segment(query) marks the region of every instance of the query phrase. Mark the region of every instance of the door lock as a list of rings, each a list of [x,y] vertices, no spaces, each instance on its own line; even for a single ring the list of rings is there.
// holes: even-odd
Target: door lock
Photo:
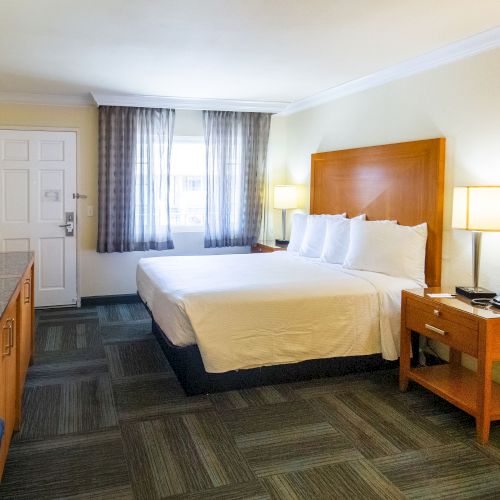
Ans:
[[[65,215],[65,219],[66,223],[58,226],[65,228],[65,235],[69,237],[75,236],[74,235],[74,212],[66,212]]]

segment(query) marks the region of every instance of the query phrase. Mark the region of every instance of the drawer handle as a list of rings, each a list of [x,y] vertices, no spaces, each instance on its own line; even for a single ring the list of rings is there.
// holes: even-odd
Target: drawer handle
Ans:
[[[9,344],[11,348],[14,347],[15,335],[15,321],[14,319],[10,319],[10,323],[9,330],[10,340]]]
[[[3,345],[2,356],[6,356],[10,355],[11,350],[10,341],[10,329],[8,325],[9,323],[7,320],[6,324],[3,329],[4,332],[7,332],[6,336],[5,336],[7,341],[5,344],[5,341]]]
[[[24,302],[26,304],[31,302],[31,281],[32,280],[28,279],[24,282],[25,291]]]
[[[443,330],[433,326],[429,324],[425,324],[425,328],[433,332],[443,336],[447,334],[447,332]]]
[[[440,311],[438,309],[434,309],[433,314],[436,316],[440,316]]]

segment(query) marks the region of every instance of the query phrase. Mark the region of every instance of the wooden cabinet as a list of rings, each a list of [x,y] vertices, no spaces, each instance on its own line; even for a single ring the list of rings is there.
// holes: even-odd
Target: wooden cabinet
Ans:
[[[402,291],[402,318],[400,364],[400,389],[406,391],[409,380],[413,380],[476,418],[476,439],[483,444],[488,441],[491,420],[500,420],[500,385],[492,381],[492,362],[500,360],[500,309],[486,309],[474,307],[469,300],[461,297],[447,298],[429,297],[429,293],[447,293],[438,287],[424,290]],[[412,331],[448,345],[450,349],[450,362],[444,365],[410,368],[410,338]],[[477,373],[462,366],[462,351],[478,359]]]
[[[30,363],[33,350],[33,343],[34,339],[33,335],[34,309],[34,303],[33,298],[34,294],[33,279],[33,266],[31,266],[24,275],[21,281],[21,288],[19,300],[20,304],[19,310],[20,316],[19,321],[20,327],[19,331],[24,333],[19,336],[19,350],[18,357],[19,361],[18,370],[18,383],[21,388],[23,386],[28,368]]]
[[[17,300],[13,300],[7,307],[0,322],[0,331],[2,355],[1,354],[0,377],[2,381],[0,392],[0,397],[2,400],[2,412],[0,415],[5,424],[4,433],[0,450],[0,474],[3,470],[3,466],[5,462],[11,437],[17,422],[18,396],[17,375]]]
[[[0,277],[0,417],[5,423],[4,433],[0,449],[0,480],[2,476],[12,435],[14,431],[19,429],[21,420],[21,406],[24,382],[33,351],[34,332],[33,325],[34,314],[33,293],[34,289],[33,285],[34,273],[33,257],[31,253],[26,253],[24,260],[20,252],[10,260],[5,258],[6,254],[0,253],[0,268],[6,275]]]

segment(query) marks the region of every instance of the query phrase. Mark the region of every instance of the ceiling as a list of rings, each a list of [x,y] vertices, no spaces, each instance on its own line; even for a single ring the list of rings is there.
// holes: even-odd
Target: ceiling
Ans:
[[[73,95],[83,96],[92,92],[202,98],[292,102],[367,75],[459,40],[500,25],[500,0],[166,0],[0,0],[0,92]]]

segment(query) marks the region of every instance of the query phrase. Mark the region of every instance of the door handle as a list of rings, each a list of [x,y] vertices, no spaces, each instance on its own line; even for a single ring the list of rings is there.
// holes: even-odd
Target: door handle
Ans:
[[[61,225],[58,226],[65,229],[65,235],[70,237],[74,236],[74,212],[66,212],[65,215],[65,219],[66,223]]]

